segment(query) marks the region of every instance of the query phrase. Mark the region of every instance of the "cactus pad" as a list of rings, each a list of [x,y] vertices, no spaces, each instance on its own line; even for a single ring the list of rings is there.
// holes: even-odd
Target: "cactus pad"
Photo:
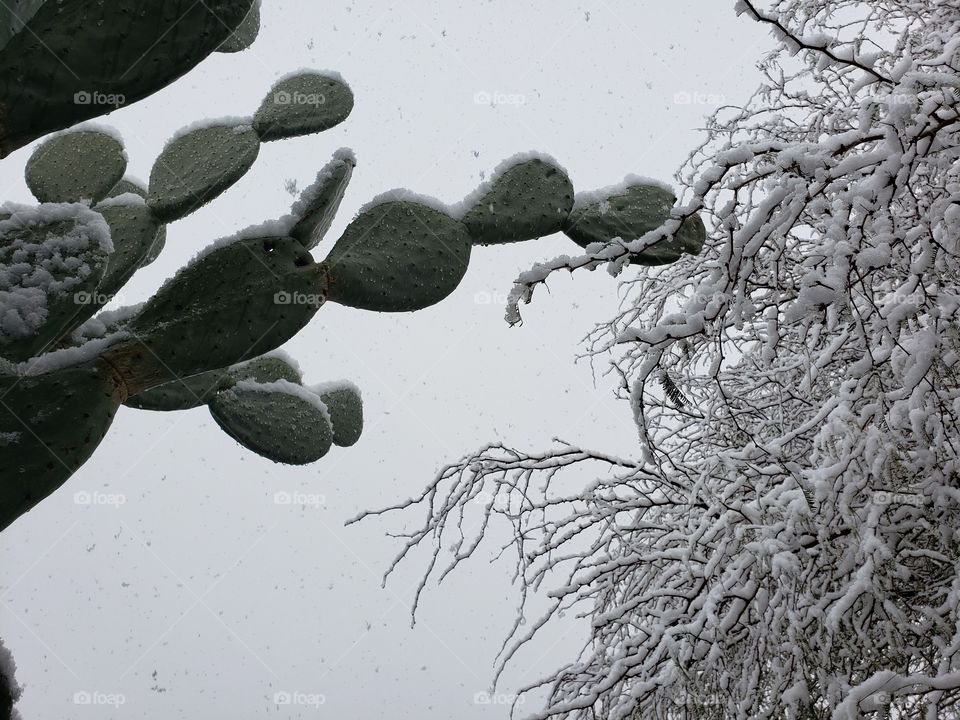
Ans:
[[[296,384],[283,380],[263,384],[250,380],[245,380],[215,396],[209,404],[210,413],[221,428],[243,446],[275,462],[289,464],[306,464],[318,460],[328,452],[332,443],[332,430],[326,408],[316,395]]]
[[[360,392],[350,383],[328,383],[323,385],[313,387],[312,391],[318,394],[323,403],[327,406],[333,430],[333,443],[342,447],[348,447],[354,445],[359,439],[362,433],[363,425],[363,407]]]
[[[316,246],[323,238],[331,225],[342,200],[352,175],[355,164],[352,154],[340,153],[319,172],[315,183],[304,191],[292,211],[298,219],[290,234],[297,239],[309,250]]]
[[[463,220],[475,244],[484,245],[501,244],[528,240],[560,232],[573,206],[574,194],[572,183],[563,169],[542,159],[535,158],[514,164],[498,174],[489,187],[464,214]]]
[[[326,279],[307,253],[295,239],[279,237],[241,240],[217,248],[190,264],[164,285],[127,325],[144,347],[124,347],[115,352],[148,353],[162,364],[171,379],[223,368],[270,351],[289,339],[305,326],[323,303]]]
[[[27,162],[25,173],[26,182],[31,191],[40,202],[78,202],[82,200],[96,202],[106,197],[117,182],[121,180],[126,169],[127,161],[122,144],[111,135],[96,131],[77,131],[55,136],[38,146]]]
[[[572,211],[564,232],[583,248],[594,242],[605,243],[617,238],[627,241],[634,240],[659,227],[668,219],[677,199],[673,194],[665,188],[655,184],[638,182],[629,185]],[[632,263],[644,265],[659,265],[676,261],[683,253],[698,254],[707,238],[704,226],[698,215],[685,220],[677,234],[629,257]]]
[[[472,243],[464,225],[441,212],[420,203],[404,200],[390,200],[363,211],[346,229],[324,262],[330,279],[329,299],[340,304],[362,309],[386,312],[415,311],[435,304],[454,291],[465,274],[469,261]]]
[[[181,218],[215,198],[239,180],[250,168],[258,157],[260,144],[258,136],[249,126],[214,125],[191,131],[178,137],[168,144],[154,164],[150,177],[148,203],[156,216],[164,223]]]
[[[103,216],[110,228],[111,238],[114,249],[109,257],[106,272],[98,288],[97,294],[101,297],[101,305],[108,301],[110,297],[120,290],[138,269],[142,267],[155,242],[158,232],[158,225],[151,212],[142,201],[134,202],[137,197],[131,193],[119,199],[132,202],[121,202],[114,198],[93,208]]]
[[[93,364],[69,368],[37,376],[0,376],[0,454],[0,531],[63,484],[90,456],[109,429],[121,399],[119,388],[102,366]]]
[[[274,85],[262,102],[254,118],[253,125],[261,140],[265,142],[320,132],[343,122],[352,110],[354,102],[353,94],[348,85],[339,78],[315,72],[305,72],[282,80]]]

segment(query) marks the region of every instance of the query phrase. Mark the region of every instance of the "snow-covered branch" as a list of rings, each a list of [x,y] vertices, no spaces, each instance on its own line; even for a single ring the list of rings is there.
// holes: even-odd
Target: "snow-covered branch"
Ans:
[[[430,542],[434,550],[424,585],[435,569],[441,578],[474,553],[494,519],[511,525],[522,599],[549,587],[550,610],[537,620],[515,624],[501,654],[497,672],[558,613],[576,607],[592,621],[585,650],[535,686],[550,687],[550,700],[535,718],[960,718],[960,319],[960,1],[775,0],[768,9],[740,0],[737,9],[774,31],[782,47],[760,63],[767,81],[742,108],[724,108],[710,120],[707,136],[677,176],[687,195],[670,222],[643,237],[543,263],[517,279],[507,317],[519,321],[518,304],[557,272],[605,267],[623,279],[626,302],[588,337],[588,353],[612,359],[637,423],[640,443],[635,460],[606,457],[565,444],[535,455],[493,444],[443,471],[422,496],[397,507],[427,507],[426,523],[407,538],[397,563],[415,546]],[[634,274],[627,257],[668,235],[694,211],[711,220],[711,238],[701,255]],[[486,497],[476,524],[467,503]]]

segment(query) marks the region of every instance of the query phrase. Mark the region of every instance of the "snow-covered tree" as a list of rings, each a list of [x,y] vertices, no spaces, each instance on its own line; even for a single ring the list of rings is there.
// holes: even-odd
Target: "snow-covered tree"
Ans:
[[[574,607],[589,619],[589,636],[582,653],[527,689],[548,687],[549,701],[535,718],[960,718],[960,382],[960,0],[738,0],[735,11],[773,32],[779,48],[760,62],[765,82],[741,107],[722,107],[709,121],[704,141],[676,176],[686,194],[669,222],[634,241],[589,246],[585,254],[540,264],[517,279],[507,320],[519,322],[518,306],[557,272],[604,268],[623,279],[623,303],[590,334],[586,354],[616,378],[636,421],[640,444],[620,458],[562,443],[537,454],[494,443],[444,469],[420,496],[391,509],[426,507],[426,523],[410,532],[394,566],[421,543],[434,548],[427,577],[448,573],[471,555],[498,520],[512,524],[524,608],[534,596],[551,604],[545,616],[516,622],[497,662],[496,677],[502,679],[513,655],[562,613]],[[629,268],[629,256],[666,237],[696,211],[711,221],[711,236],[701,254],[661,268]]]

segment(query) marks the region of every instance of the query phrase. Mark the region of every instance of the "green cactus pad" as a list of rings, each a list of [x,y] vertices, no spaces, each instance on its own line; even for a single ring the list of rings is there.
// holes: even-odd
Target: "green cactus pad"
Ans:
[[[339,154],[320,171],[314,184],[303,192],[300,199],[293,209],[293,215],[299,219],[289,234],[297,239],[309,250],[319,244],[331,226],[351,178],[356,163],[352,155],[345,152]]]
[[[264,354],[286,342],[308,323],[323,302],[326,280],[322,270],[295,239],[279,237],[239,240],[214,249],[189,265],[164,285],[127,325],[138,340],[110,350],[118,366],[129,368],[137,361],[158,366],[163,371],[157,380],[166,381],[218,369]]]
[[[98,288],[98,293],[103,305],[113,295],[122,288],[137,270],[142,267],[155,242],[159,227],[148,207],[142,203],[120,204],[110,200],[93,208],[103,216],[109,226],[114,249],[109,258],[106,272]]]
[[[124,177],[115,184],[110,190],[105,198],[117,197],[124,194],[132,193],[146,199],[147,195],[147,189],[138,181],[133,180],[132,178]]]
[[[222,45],[218,46],[217,51],[223,53],[235,53],[248,49],[255,41],[260,31],[261,15],[261,0],[255,0],[246,17]]]
[[[534,158],[515,164],[501,172],[464,215],[463,221],[476,245],[490,245],[524,241],[560,232],[573,206],[574,194],[572,183],[563,169],[542,159]]]
[[[328,408],[330,418],[333,429],[333,443],[342,447],[348,447],[354,445],[359,439],[362,433],[363,425],[363,407],[361,395],[357,389],[348,383],[330,383],[311,388]]]
[[[26,183],[35,197],[41,202],[78,202],[82,200],[96,202],[106,197],[125,172],[127,161],[123,146],[117,139],[106,133],[84,130],[55,136],[38,146],[27,162],[25,173]]]
[[[262,102],[254,118],[253,127],[264,142],[316,133],[332,128],[345,120],[352,110],[354,102],[353,94],[348,85],[339,78],[312,72],[306,72],[284,79],[274,85]]]
[[[183,76],[222,44],[247,15],[254,0],[154,0],[136,3],[82,0],[48,0],[30,17],[22,31],[15,33],[0,51],[0,96],[4,110],[0,131],[0,158],[48,133],[135,103]]]
[[[634,240],[659,227],[668,219],[677,199],[669,190],[656,184],[637,182],[573,210],[563,231],[581,247],[598,242],[605,243],[617,238],[627,241]],[[630,255],[631,263],[643,265],[659,265],[674,262],[684,253],[698,255],[706,239],[705,227],[698,215],[686,220],[674,236],[661,241],[641,252]]]
[[[259,153],[260,142],[256,132],[248,126],[215,125],[194,130],[178,137],[166,146],[154,165],[150,177],[148,203],[156,216],[163,222],[171,222],[181,218],[209,202],[237,182],[251,168]]]
[[[355,308],[385,312],[415,311],[436,304],[454,291],[465,274],[469,261],[472,243],[464,225],[441,212],[420,203],[407,200],[390,200],[366,209],[350,223],[324,262],[330,279],[329,300]]]
[[[246,380],[215,396],[209,403],[210,413],[221,428],[243,446],[274,462],[298,465],[314,462],[324,456],[331,447],[333,434],[326,409],[317,397],[300,386],[283,380],[264,384]]]
[[[106,369],[98,365],[84,365],[35,376],[0,376],[0,459],[0,531],[58,488],[87,460],[109,429],[121,399],[120,391]]]
[[[100,215],[81,205],[42,205],[37,208],[18,207],[12,217],[0,223],[0,355],[13,361],[24,361],[40,353],[91,317],[99,307],[94,302],[98,287],[106,270],[111,249],[108,227]]]

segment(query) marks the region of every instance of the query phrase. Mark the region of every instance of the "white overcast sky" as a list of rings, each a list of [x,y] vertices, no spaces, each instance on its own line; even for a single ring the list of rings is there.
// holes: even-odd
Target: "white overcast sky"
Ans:
[[[493,545],[439,588],[429,586],[415,629],[408,623],[412,588],[424,566],[419,555],[382,590],[379,578],[398,546],[383,534],[420,521],[419,512],[344,528],[348,516],[416,494],[443,464],[494,438],[530,450],[546,447],[552,436],[626,456],[637,450],[629,408],[613,399],[609,382],[594,386],[588,365],[574,362],[583,335],[617,308],[617,282],[604,272],[557,279],[525,309],[523,327],[506,327],[502,302],[517,274],[536,261],[578,249],[558,236],[515,246],[476,249],[463,285],[439,306],[411,315],[372,314],[328,305],[286,349],[299,360],[309,383],[348,378],[363,389],[367,425],[361,442],[302,469],[275,465],[242,449],[219,430],[205,409],[171,415],[123,410],[96,456],[60,490],[0,536],[0,636],[13,651],[26,692],[20,707],[25,720],[52,718],[437,718],[506,718],[508,706],[474,702],[490,684],[492,663],[518,603],[508,562],[489,564]],[[140,302],[205,244],[245,226],[282,215],[292,202],[285,181],[304,187],[339,146],[353,147],[359,162],[339,217],[315,255],[320,259],[361,204],[383,191],[400,186],[454,202],[469,192],[505,157],[534,148],[552,154],[566,167],[579,191],[614,183],[630,172],[668,180],[697,141],[702,119],[717,100],[743,101],[760,80],[753,63],[773,44],[765,30],[733,15],[733,0],[554,0],[296,2],[264,0],[263,27],[256,45],[240,55],[214,55],[173,87],[102,119],[125,137],[132,174],[145,179],[165,140],[182,125],[204,118],[252,114],[276,77],[298,68],[336,69],[351,84],[356,108],[346,123],[321,135],[265,145],[253,171],[213,204],[170,227],[166,253],[124,289],[123,303]],[[504,675],[505,694],[569,659],[585,635],[573,622],[541,638]],[[0,163],[4,200],[30,201],[21,178],[29,148]],[[275,492],[323,494],[322,507],[295,508],[274,504]],[[123,494],[123,507],[76,505],[77,492]],[[75,705],[76,693],[123,696],[120,707]],[[299,704],[276,706],[277,692],[298,693]]]

